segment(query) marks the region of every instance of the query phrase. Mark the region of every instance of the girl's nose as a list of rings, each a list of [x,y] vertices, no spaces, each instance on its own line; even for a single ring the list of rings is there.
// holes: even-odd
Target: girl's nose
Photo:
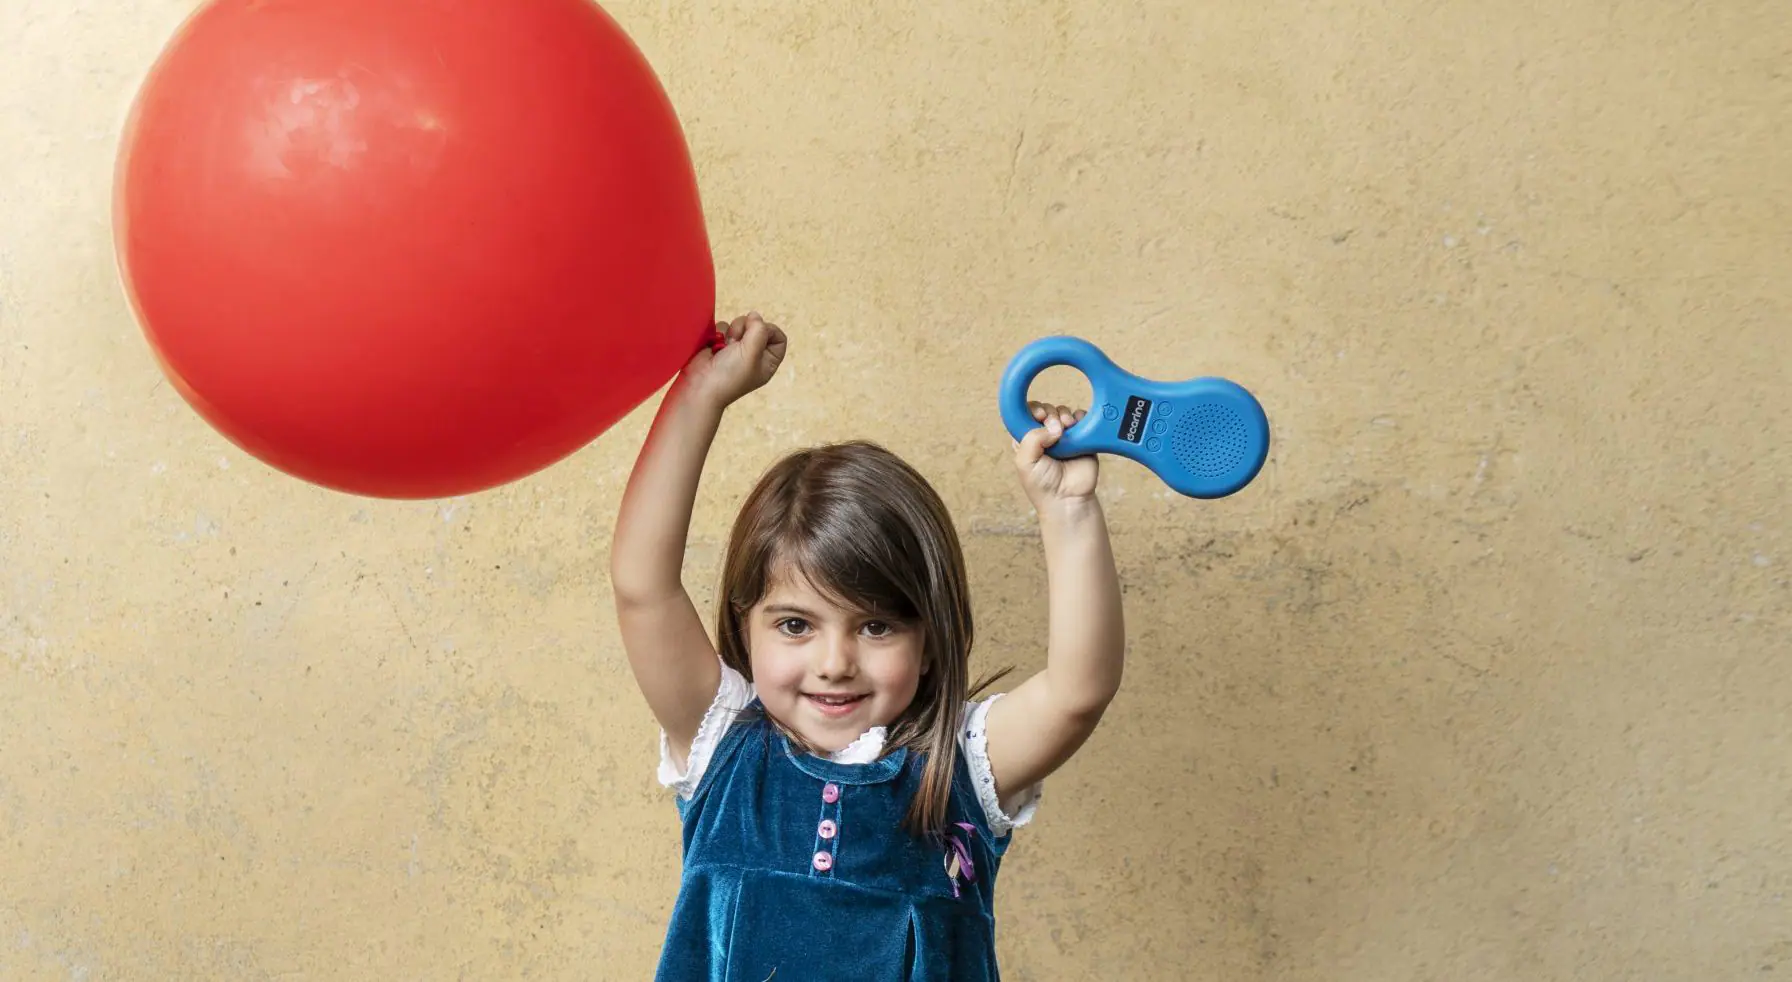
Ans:
[[[818,661],[814,668],[818,677],[831,680],[848,678],[855,674],[856,659],[855,654],[856,637],[852,633],[830,632],[818,648]]]

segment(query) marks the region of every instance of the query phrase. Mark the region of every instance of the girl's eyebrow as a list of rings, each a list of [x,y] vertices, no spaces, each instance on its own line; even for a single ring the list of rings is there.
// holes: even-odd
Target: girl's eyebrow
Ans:
[[[777,604],[764,608],[764,612],[768,614],[779,614],[794,615],[814,619],[813,612],[798,606],[787,604]]]

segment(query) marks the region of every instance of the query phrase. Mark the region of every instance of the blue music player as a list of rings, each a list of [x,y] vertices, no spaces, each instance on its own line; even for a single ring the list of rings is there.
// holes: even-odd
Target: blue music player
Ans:
[[[1067,430],[1048,453],[1060,459],[1096,453],[1123,456],[1144,465],[1174,490],[1188,497],[1211,499],[1233,495],[1254,480],[1267,458],[1270,434],[1267,416],[1256,398],[1239,384],[1217,377],[1199,377],[1175,383],[1146,379],[1122,369],[1090,342],[1076,337],[1056,336],[1033,341],[1014,356],[1000,381],[1000,411],[1007,430],[1017,440],[1040,425],[1029,412],[1027,395],[1032,381],[1047,368],[1063,365],[1080,370],[1089,383],[1094,397],[1085,417]]]

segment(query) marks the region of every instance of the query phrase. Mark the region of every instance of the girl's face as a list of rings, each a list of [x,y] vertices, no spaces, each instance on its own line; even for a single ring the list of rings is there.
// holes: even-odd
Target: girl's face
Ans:
[[[819,751],[834,752],[846,747],[873,726],[889,726],[911,705],[924,670],[922,626],[843,609],[799,576],[774,575],[763,599],[746,613],[747,640],[755,688],[768,713]]]

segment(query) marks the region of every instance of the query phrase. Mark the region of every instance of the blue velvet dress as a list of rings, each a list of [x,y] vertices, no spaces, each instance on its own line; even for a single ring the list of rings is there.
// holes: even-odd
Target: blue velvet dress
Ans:
[[[899,748],[869,763],[843,763],[798,751],[763,715],[756,700],[724,734],[690,799],[678,799],[684,846],[683,875],[656,978],[660,982],[987,982],[998,979],[992,906],[997,868],[1013,833],[992,834],[962,754],[953,780],[948,837],[912,837],[901,824],[919,787],[924,756]]]

